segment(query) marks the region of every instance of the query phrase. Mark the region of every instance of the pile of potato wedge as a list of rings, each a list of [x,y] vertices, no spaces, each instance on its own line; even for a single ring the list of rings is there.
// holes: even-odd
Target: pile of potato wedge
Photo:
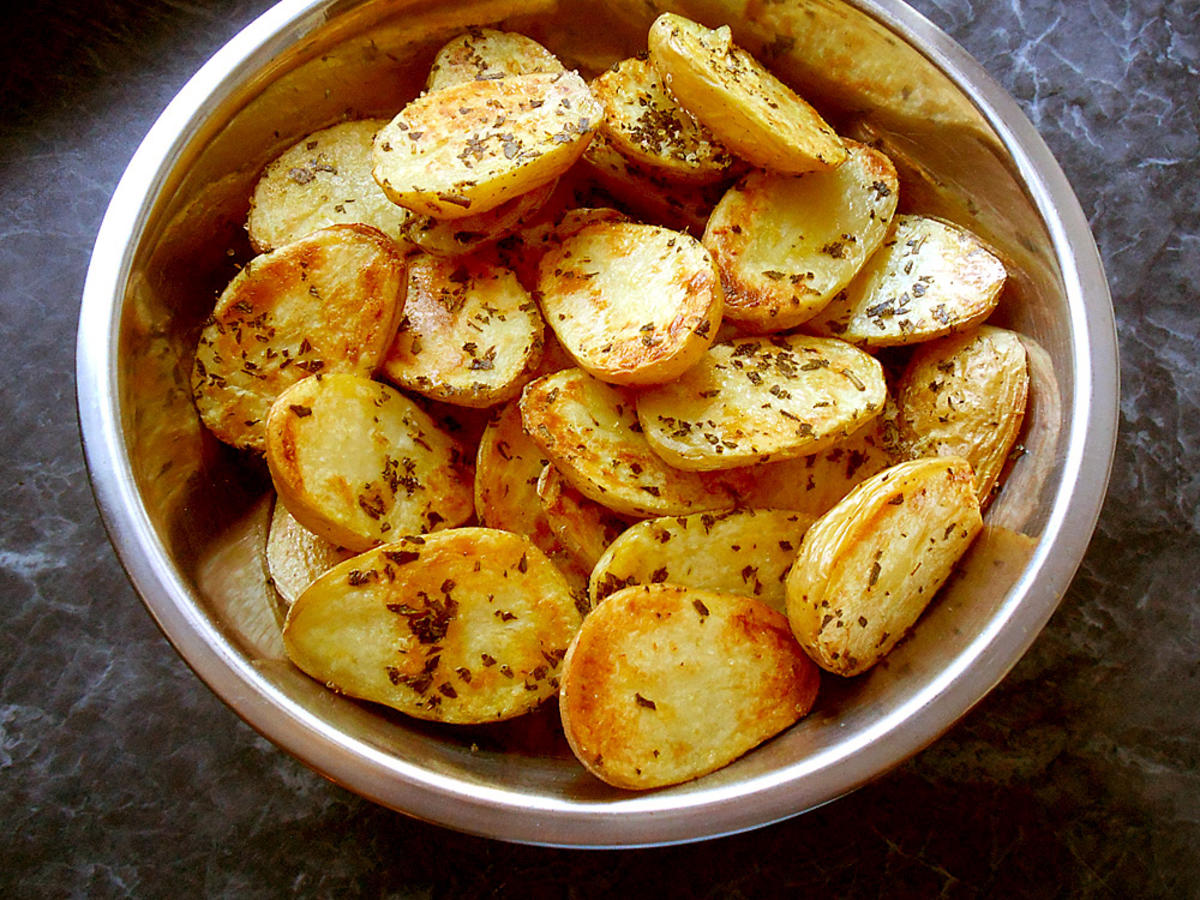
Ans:
[[[557,695],[565,737],[584,768],[617,788],[644,789],[688,781],[725,765],[804,717],[815,704],[823,672],[849,678],[879,664],[916,622],[975,537],[1022,427],[1029,381],[1021,338],[984,322],[998,303],[1007,273],[997,254],[960,226],[896,209],[902,186],[888,157],[844,137],[721,29],[665,13],[651,26],[647,52],[586,80],[528,36],[475,28],[441,49],[423,92],[389,120],[344,121],[305,137],[263,171],[246,224],[254,251],[203,326],[192,369],[200,418],[221,441],[265,457],[277,498],[265,554],[285,615],[283,641],[294,664],[332,690],[435,722],[479,724],[518,717]]]

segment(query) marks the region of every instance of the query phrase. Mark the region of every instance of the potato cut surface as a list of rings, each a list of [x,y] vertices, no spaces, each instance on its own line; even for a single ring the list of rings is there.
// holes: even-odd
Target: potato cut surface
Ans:
[[[799,550],[802,537],[815,518],[804,513],[774,509],[740,509],[724,512],[658,518],[636,523],[615,538],[592,570],[589,593],[596,604],[622,588],[639,584],[668,583],[699,589],[754,597],[779,612],[785,612],[785,578]]]
[[[582,160],[593,180],[624,208],[649,222],[698,236],[703,234],[709,218],[724,192],[724,185],[720,183],[697,185],[667,178],[651,169],[627,158],[617,150],[602,132],[596,134],[583,154]]]
[[[390,200],[371,176],[373,135],[388,122],[382,119],[367,119],[342,123],[311,134],[286,151],[265,169],[252,196],[247,228],[252,245],[258,252],[265,252],[295,241],[319,229],[338,224],[362,223],[377,228],[405,247],[404,228],[411,213]]]
[[[664,13],[652,24],[649,34],[650,60],[678,102],[712,131],[718,141],[742,158],[762,168],[789,174],[829,170],[842,164],[847,155],[841,139],[810,105],[763,67],[753,56],[734,44],[728,25],[712,31],[680,15]]]
[[[801,719],[813,706],[819,686],[819,671],[792,638],[785,617],[755,599],[665,584],[629,587],[611,596],[589,614],[567,653],[562,677],[560,712],[566,737],[577,758],[590,772],[613,786],[629,789],[644,789],[687,781],[719,768]]]
[[[970,464],[961,458],[925,459],[900,463],[863,482],[808,530],[787,580],[787,615],[796,638],[815,662],[828,671],[848,677],[862,673],[880,661],[912,627],[982,527]]]
[[[820,516],[829,510],[855,486],[878,472],[907,458],[900,450],[896,424],[889,412],[890,403],[885,403],[884,412],[849,436],[836,442],[823,450],[791,459],[758,465],[750,468],[755,480],[742,501],[750,507],[770,506]]]
[[[502,77],[542,72],[554,73],[563,71],[564,67],[557,57],[536,41],[521,34],[486,28],[475,28],[446,44],[439,52],[431,68],[427,81],[428,90],[433,91],[472,81],[494,80]]]
[[[543,314],[565,348],[580,366],[599,379],[620,384],[653,384],[673,379],[696,363],[712,343],[722,316],[722,292],[715,266],[705,248],[690,236],[652,225],[616,222],[589,225],[548,253],[541,262],[538,288]]]
[[[817,315],[851,280],[870,256],[883,243],[897,203],[898,181],[894,167],[884,155],[864,145],[850,143],[848,160],[834,171],[791,176],[752,172],[724,195],[708,222],[703,241],[716,259],[726,291],[726,317],[759,331],[776,331],[792,328]]]
[[[288,655],[299,668],[338,692],[384,704],[418,718],[451,723],[478,723],[507,719],[535,708],[558,689],[561,661],[582,617],[561,574],[526,537],[489,529],[464,527],[422,537],[409,536],[362,554],[333,569],[304,592],[290,610],[283,636]]]
[[[643,391],[637,399],[637,414],[652,449],[668,463],[682,469],[722,469],[812,454],[851,434],[881,412],[887,395],[881,364],[871,356],[843,341],[796,335],[744,339],[713,347],[700,362],[676,381]]]
[[[544,514],[553,532],[584,569],[591,570],[614,539],[629,526],[630,520],[591,500],[569,485],[553,465],[547,465],[539,476],[537,493]]]
[[[277,592],[289,607],[309,585],[328,570],[353,556],[354,552],[341,548],[318,536],[301,526],[287,510],[283,503],[277,501],[273,508],[266,549],[266,557],[271,579]]]
[[[408,241],[428,253],[444,257],[456,257],[472,252],[517,231],[536,215],[553,192],[556,182],[552,181],[511,199],[489,211],[456,219],[444,220],[413,214],[405,224],[403,234]]]
[[[995,307],[1006,279],[1005,266],[977,238],[959,227],[928,217],[897,215],[892,232],[851,283],[805,326],[807,330],[865,346],[887,346],[917,343],[973,327],[983,321]]]
[[[606,384],[576,367],[545,376],[527,385],[521,399],[521,411],[525,429],[569,483],[589,498],[617,512],[638,517],[687,514],[700,511],[733,508],[747,481],[740,473],[686,472],[669,466],[653,452],[637,420],[634,396],[629,390]]]
[[[472,471],[458,444],[441,431],[426,413],[393,388],[355,375],[335,375],[304,380],[280,395],[270,413],[266,445],[268,466],[280,499],[300,524],[337,545],[362,552],[397,535],[414,534],[460,525],[473,514]]]
[[[974,471],[976,493],[982,504],[990,499],[1021,428],[1026,409],[1029,387],[1027,355],[1021,339],[1012,331],[984,325],[976,330],[935,341],[915,351],[898,386],[899,436],[902,450],[910,456],[961,456],[970,462]]]
[[[605,119],[601,131],[616,149],[626,157],[666,177],[702,183],[720,180],[734,162],[732,155],[717,142],[711,131],[680,106],[666,88],[654,66],[646,58],[630,58],[619,62],[592,82],[592,91],[605,108]]]
[[[291,385],[312,374],[343,373],[370,375],[383,359],[405,301],[404,262],[391,239],[376,229],[357,224],[328,227],[253,260],[227,286],[202,332],[193,367],[192,386],[197,408],[205,425],[220,439],[243,449],[263,450],[267,415],[276,397]]]
[[[517,395],[541,357],[544,326],[536,305],[511,271],[478,258],[445,259],[422,254],[410,260],[406,309],[382,367],[386,376],[400,386],[437,399],[469,407],[487,407]]]
[[[573,72],[523,74],[499,79],[467,82],[422,95],[411,103],[375,136],[373,176],[393,202],[434,218],[453,219],[485,212],[556,178],[568,168],[584,150],[604,113],[583,80]]]
[[[551,527],[538,494],[539,477],[549,465],[549,459],[524,431],[518,400],[512,400],[496,412],[481,437],[477,451],[475,483],[475,505],[480,524],[528,536],[563,573],[576,597],[585,597],[590,568],[584,568]]]

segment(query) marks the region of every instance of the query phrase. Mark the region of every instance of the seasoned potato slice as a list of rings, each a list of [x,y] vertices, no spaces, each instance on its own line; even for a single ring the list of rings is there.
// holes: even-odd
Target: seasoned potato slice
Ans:
[[[247,225],[251,243],[258,252],[266,252],[299,239],[314,231],[336,224],[361,223],[375,227],[405,247],[404,228],[411,213],[390,200],[371,176],[373,135],[388,122],[382,119],[367,119],[342,123],[313,133],[285,152],[265,169],[253,193]]]
[[[440,430],[426,413],[393,388],[354,375],[335,375],[301,381],[280,396],[272,408],[267,423],[266,458],[279,498],[300,524],[331,542],[359,552],[400,534],[413,534],[459,525],[472,515],[472,473],[458,445]]]
[[[263,450],[268,412],[279,393],[309,375],[343,372],[370,375],[379,365],[393,336],[405,296],[404,262],[391,239],[376,229],[360,225],[340,225],[327,228],[252,260],[230,283],[221,296],[199,339],[192,375],[193,394],[203,422],[221,440],[245,449]]]
[[[583,161],[595,182],[624,208],[651,223],[701,236],[714,208],[723,195],[722,183],[698,185],[667,179],[624,157],[607,139],[603,133],[597,133],[584,153]]]
[[[787,580],[787,615],[796,638],[816,664],[833,673],[849,677],[864,672],[884,657],[914,624],[982,526],[970,465],[963,458],[921,459],[898,464],[866,480],[808,530]]]
[[[328,570],[353,556],[354,552],[339,547],[309,531],[298,523],[281,502],[276,502],[273,509],[266,547],[268,569],[274,586],[286,606],[290,606],[309,585]]]
[[[646,58],[629,58],[620,62],[591,82],[592,91],[605,108],[605,120],[600,131],[622,155],[666,177],[700,183],[719,181],[734,162],[732,155],[718,143],[710,131],[685,110],[666,89],[657,71]]]
[[[527,536],[562,570],[574,592],[585,597],[589,568],[584,568],[562,542],[549,523],[538,494],[539,477],[549,464],[548,458],[524,431],[518,402],[514,400],[502,407],[490,421],[480,440],[477,453],[474,491],[476,512],[481,525]]]
[[[408,277],[408,297],[403,318],[383,365],[384,374],[398,385],[436,399],[476,408],[490,406],[517,395],[541,357],[544,324],[534,302],[511,271],[477,258],[446,259],[423,255],[411,259]]]
[[[705,247],[692,237],[657,226],[617,222],[589,225],[546,254],[541,263],[538,287],[543,314],[567,351],[581,367],[602,380],[619,384],[655,384],[673,379],[696,363],[710,346],[722,317],[722,293],[716,269]]]
[[[449,42],[438,52],[427,79],[427,90],[434,91],[471,81],[493,80],[502,77],[542,72],[551,73],[561,72],[564,68],[558,58],[535,40],[520,34],[485,28],[472,28],[468,32]]]
[[[783,173],[798,174],[813,171],[826,171],[842,164],[847,155],[840,138],[818,113],[744,50],[733,43],[728,25],[712,31],[682,16],[665,12],[654,21],[649,33],[650,58],[672,94],[730,150],[757,166]]]
[[[557,182],[552,181],[514,198],[489,211],[452,220],[441,220],[412,213],[402,232],[407,240],[428,253],[444,257],[457,257],[486,246],[518,230],[537,214],[553,192]]]
[[[1025,413],[1029,386],[1027,356],[1023,343],[1016,333],[988,325],[975,330],[936,341],[919,348],[910,360],[898,386],[900,448],[910,456],[961,456],[969,461],[974,471],[974,484],[981,503],[988,503],[1019,433]]]
[[[588,570],[592,569],[614,539],[629,526],[630,520],[589,499],[569,485],[553,465],[547,465],[539,477],[536,491],[545,517],[556,536],[580,564]]]
[[[730,468],[815,453],[856,431],[881,411],[887,396],[882,367],[873,357],[845,342],[832,339],[793,335],[741,340],[713,347],[695,367],[673,382],[643,391],[637,399],[637,414],[652,449],[668,463],[681,469],[700,470]]]
[[[519,281],[531,291],[536,291],[541,259],[551,250],[586,227],[593,224],[629,221],[628,216],[617,210],[609,208],[575,208],[565,210],[553,218],[531,224],[497,244],[497,255],[501,262],[516,273]],[[571,366],[576,364],[572,361],[566,365]]]
[[[726,295],[726,316],[758,331],[786,330],[807,321],[823,309],[850,281],[885,238],[897,201],[898,181],[894,167],[884,155],[864,145],[850,143],[848,160],[835,171],[794,176],[752,172],[722,198],[709,220],[703,240],[719,266]]]
[[[733,508],[748,480],[739,473],[684,472],[668,465],[652,451],[635,416],[635,396],[626,389],[607,385],[578,368],[564,370],[538,379],[527,385],[521,399],[521,411],[525,429],[569,483],[589,498],[617,512],[638,517],[687,514],[700,511]]]
[[[855,486],[878,472],[907,458],[900,453],[895,418],[888,415],[890,401],[885,404],[884,411],[853,434],[818,452],[783,461],[768,463],[753,467],[754,483],[742,499],[747,506],[772,506],[819,516],[828,511]]]
[[[464,83],[423,95],[406,106],[375,138],[373,176],[392,201],[420,213],[446,220],[482,213],[554,179],[570,167],[586,147],[604,112],[582,79],[572,71],[553,74],[540,73]]]
[[[287,654],[300,669],[340,693],[385,704],[417,718],[453,723],[479,723],[506,719],[530,711],[556,692],[562,658],[582,619],[562,575],[526,537],[492,529],[460,528],[420,537],[410,536],[362,554],[333,569],[304,592],[290,610],[283,635]]]
[[[563,667],[559,706],[565,734],[576,757],[593,774],[617,788],[644,789],[687,781],[718,769],[802,718],[813,706],[819,686],[820,673],[793,639],[784,616],[752,598],[664,584],[629,587],[612,595],[589,614],[569,648]]]
[[[957,226],[927,217],[897,215],[894,221],[893,231],[850,284],[805,327],[810,332],[837,337],[862,346],[886,346],[916,343],[971,328],[985,320],[995,307],[1006,278],[1005,266],[975,236]]]
[[[592,571],[589,593],[594,604],[626,586],[665,582],[693,588],[754,597],[781,613],[785,611],[785,579],[813,517],[799,512],[773,509],[739,509],[720,513],[703,513],[682,517],[666,517],[637,522],[613,540]]]

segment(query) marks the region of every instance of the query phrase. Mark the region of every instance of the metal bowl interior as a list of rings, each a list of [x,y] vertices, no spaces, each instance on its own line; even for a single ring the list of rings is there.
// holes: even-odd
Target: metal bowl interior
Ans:
[[[785,5],[734,1],[464,0],[460,2],[287,0],[268,11],[220,51],[179,93],[141,145],[113,198],[98,237],[85,289],[78,342],[78,394],[83,436],[94,489],[111,538],[136,588],[169,639],[202,679],[254,728],[325,776],[381,804],[455,829],[516,841],[559,845],[630,846],[694,840],[763,825],[830,801],[894,766],[932,741],[986,694],[1019,658],[1052,613],[1082,558],[1105,491],[1116,429],[1117,357],[1111,300],[1089,228],[1062,172],[1017,106],[962,49],[899,0],[796,0]],[[262,557],[269,482],[261,466],[218,444],[200,426],[190,398],[188,374],[197,333],[217,293],[250,253],[243,227],[251,188],[263,164],[303,135],[347,116],[390,116],[417,93],[437,46],[467,26],[500,21],[537,38],[587,75],[644,48],[647,25],[666,6],[711,24],[734,23],[735,36],[808,97],[845,133],[877,142],[895,160],[902,176],[901,208],[940,215],[979,232],[1004,255],[1013,275],[995,319],[1028,339],[1033,383],[1023,447],[977,545],[910,638],[869,675],[836,684],[828,677],[814,714],[734,764],[698,781],[643,794],[619,793],[585,774],[554,735],[553,708],[516,723],[461,730],[427,725],[331,694],[295,670],[284,657]]]

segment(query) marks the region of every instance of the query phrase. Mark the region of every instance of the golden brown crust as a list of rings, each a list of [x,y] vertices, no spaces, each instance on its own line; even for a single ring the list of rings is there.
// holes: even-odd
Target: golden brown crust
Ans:
[[[793,724],[812,708],[819,685],[819,672],[792,638],[785,617],[754,599],[664,584],[629,587],[614,594],[589,614],[567,653],[562,676],[560,711],[567,740],[579,761],[594,775],[619,788],[644,789],[687,781],[724,766],[763,741]]]
[[[473,28],[443,46],[437,55],[428,75],[427,89],[433,91],[472,81],[490,80],[506,76],[544,72],[553,73],[563,71],[563,65],[550,51],[529,37],[516,33],[487,28]]]
[[[301,381],[281,395],[271,409],[267,422],[266,458],[279,498],[300,524],[334,544],[360,552],[402,534],[416,534],[462,524],[473,514],[473,472],[459,445],[440,430],[426,413],[393,388],[358,376],[335,375]]]
[[[716,269],[709,254],[699,242],[687,235],[656,226],[623,222],[591,223],[546,254],[540,265],[538,292],[546,320],[570,355],[592,375],[610,383],[638,385],[663,383],[677,377],[698,361],[711,344],[722,319],[722,292]]]
[[[582,79],[572,71],[553,74],[539,73],[464,83],[422,95],[407,106],[375,136],[373,175],[383,190],[396,203],[423,214],[445,220],[486,212],[557,177],[570,167],[586,147],[604,112]]]
[[[535,303],[511,271],[478,257],[441,258],[421,253],[409,262],[406,309],[383,364],[384,374],[399,386],[438,400],[475,408],[492,406],[516,396],[541,360],[544,325]]]
[[[245,449],[263,450],[267,414],[276,397],[290,386],[312,374],[351,373],[369,376],[381,362],[404,304],[404,262],[390,238],[372,227],[354,224],[332,226],[252,260],[226,287],[201,335],[193,367],[192,385],[196,404],[204,423],[221,440]]]
[[[538,478],[537,494],[543,513],[553,532],[584,569],[590,572],[608,547],[630,524],[630,518],[622,516],[591,500],[569,485],[553,465],[546,465]]]
[[[561,574],[528,538],[488,528],[459,528],[419,537],[407,537],[359,555],[325,574],[292,605],[283,634],[288,655],[299,668],[336,691],[390,706],[414,717],[451,723],[482,723],[510,718],[535,708],[558,689],[560,662],[583,617]]]

